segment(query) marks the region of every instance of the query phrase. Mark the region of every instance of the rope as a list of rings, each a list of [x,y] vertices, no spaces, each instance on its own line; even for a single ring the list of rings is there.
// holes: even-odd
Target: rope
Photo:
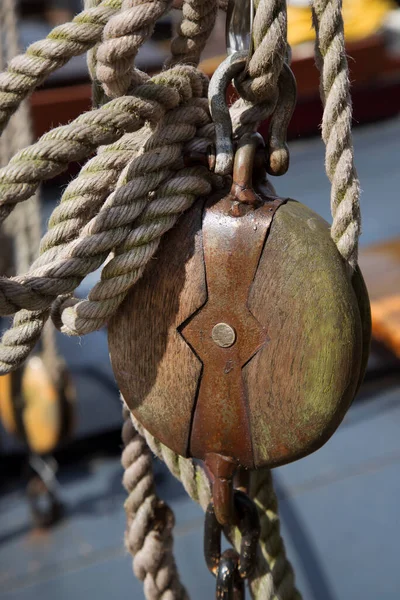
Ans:
[[[171,47],[172,56],[167,63],[168,66],[185,63],[197,66],[200,60],[200,56],[211,33],[214,27],[218,10],[218,4],[217,0],[184,0],[182,8],[182,20],[178,28],[176,37],[172,40]]]
[[[95,151],[99,146],[112,143],[121,138],[124,133],[136,131],[148,122],[155,127],[164,114],[192,95],[192,87],[203,86],[203,81],[194,69],[177,67],[154,77],[136,89],[135,96],[128,96],[114,99],[100,108],[83,114],[69,124],[54,129],[42,136],[38,142],[19,152],[13,157],[7,166],[0,170],[0,222],[11,212],[15,204],[28,198],[34,193],[40,182],[50,179],[66,170],[71,162],[83,160]]]
[[[322,137],[326,147],[326,171],[331,184],[331,209],[333,220],[331,228],[331,235],[339,251],[353,270],[357,266],[358,240],[361,228],[361,220],[359,200],[360,187],[354,163],[354,151],[351,131],[352,117],[352,106],[347,59],[345,48],[341,0],[313,0],[312,8],[314,25],[316,32],[316,62],[321,74],[320,94],[324,107],[322,126]]]
[[[129,134],[120,139],[116,144],[104,147],[95,158],[88,162],[77,179],[70,183],[63,195],[61,203],[54,211],[49,222],[49,231],[43,239],[41,247],[42,256],[32,265],[30,271],[34,272],[37,267],[42,268],[60,254],[66,243],[76,239],[80,230],[85,226],[93,215],[98,215],[92,225],[93,229],[103,218],[105,213],[97,214],[103,202],[113,188],[122,169],[132,157],[132,151],[143,145],[143,136],[136,138]],[[189,106],[178,112],[172,112],[166,122],[167,129],[163,133],[163,122],[160,123],[153,137],[154,146],[151,153],[135,160],[131,172],[132,176],[136,167],[143,175],[148,168],[150,174],[156,165],[148,160],[159,156],[158,166],[162,161],[173,164],[179,154],[175,149],[175,155],[163,158],[161,148],[157,149],[157,143],[167,148],[174,147],[173,142],[192,138],[196,128],[190,123],[182,126],[180,119],[190,119],[203,124],[207,117],[203,100],[203,106]],[[11,314],[18,308],[40,309],[48,305],[44,292],[42,281],[35,281],[37,287],[42,289],[27,294],[27,287],[20,284],[18,280],[1,280],[3,287],[9,286],[7,293],[8,302],[12,295],[12,290],[15,290],[14,304],[11,308]],[[185,98],[192,93],[196,95],[202,93],[204,79],[200,78],[195,81],[191,89],[186,89]],[[116,200],[123,198],[129,205],[129,197],[121,190]],[[57,290],[48,289],[47,293],[57,296]],[[176,118],[178,130],[174,132],[172,126]],[[175,135],[170,144],[166,134]],[[191,72],[186,68],[182,68],[181,73]],[[3,314],[7,308],[2,306]],[[21,296],[17,297],[19,291]]]
[[[172,532],[174,524],[174,515],[170,508],[161,500],[156,495],[152,465],[152,457],[144,438],[136,431],[131,422],[129,411],[125,405],[123,411],[124,422],[122,433],[124,448],[121,461],[124,468],[123,484],[128,494],[125,506],[127,517],[127,528],[125,538],[126,549],[133,555],[133,571],[137,578],[144,582],[144,592],[147,600],[184,600],[188,598],[185,590],[180,581],[173,555],[173,541]]]
[[[117,246],[114,257],[103,268],[100,282],[92,289],[87,300],[71,300],[60,306],[62,326],[61,331],[70,335],[82,335],[99,329],[105,325],[115,313],[131,288],[141,276],[147,264],[157,251],[161,236],[174,226],[179,216],[192,205],[196,198],[210,194],[212,187],[206,178],[207,170],[203,167],[183,169],[159,188],[153,201],[147,206],[147,199],[143,196],[139,199],[136,209],[141,213],[130,233],[126,235],[125,241]]]
[[[265,120],[273,113],[278,101],[278,82],[287,54],[287,13],[286,0],[255,0],[256,10],[253,25],[253,43],[254,51],[248,63],[247,70],[244,77],[235,79],[235,84],[240,95],[240,99],[236,101],[231,111],[234,130],[237,137],[257,129],[261,121]]]
[[[98,6],[83,11],[70,22],[54,28],[45,39],[37,42],[28,47],[25,53],[17,56],[11,60],[6,71],[0,74],[0,133],[5,127],[11,116],[17,109],[21,102],[53,72],[63,66],[73,57],[85,53],[100,41],[105,26],[109,19],[121,8],[121,0],[104,0]]]
[[[85,232],[91,236],[109,220],[122,228],[123,235],[128,236],[125,243],[138,246],[135,259],[135,252],[130,253],[130,263],[135,260],[143,268],[154,252],[160,236],[164,230],[170,228],[177,217],[197,195],[209,192],[211,188],[206,179],[206,169],[194,171],[184,170],[162,188],[155,197],[154,203],[150,204],[137,228],[123,227],[137,217],[137,208],[131,201],[131,191],[144,189],[143,175],[150,162],[138,156],[133,162],[138,168],[132,167],[131,173],[138,177],[131,187],[128,182],[112,199]],[[3,296],[2,308],[15,311],[15,307],[27,307],[31,309],[42,309],[47,314],[49,306],[58,295],[72,292],[82,280],[86,273],[99,267],[109,253],[104,248],[110,248],[122,241],[118,236],[122,231],[117,229],[117,235],[111,230],[109,234],[90,237],[88,244],[77,238],[65,246],[57,258],[53,252],[54,248],[47,251],[52,259],[51,263],[44,263],[43,257],[34,263],[26,277],[0,280],[6,290]],[[15,323],[11,329],[4,334],[0,350],[0,372],[4,373],[15,369],[25,358],[37,340],[37,331],[43,324],[44,318],[40,311],[36,313],[35,328],[21,328],[17,315]],[[200,77],[193,85],[193,89],[198,95],[204,90],[204,78]],[[129,206],[113,211],[112,202],[118,204],[123,199]],[[160,182],[153,179],[147,185],[148,192],[153,190]],[[98,243],[94,252],[96,257],[90,258],[90,249],[93,245],[93,239]],[[187,67],[177,68],[182,73],[194,73]],[[121,293],[121,289],[115,288],[113,281],[113,293]],[[170,156],[171,166],[176,159],[176,155]],[[124,257],[120,261],[123,270]],[[203,126],[204,113],[200,120]],[[133,273],[138,278],[141,273]],[[105,253],[99,256],[99,250]],[[82,243],[85,249],[82,253]]]
[[[97,63],[96,74],[98,81],[102,83],[105,94],[110,97],[117,97],[126,94],[130,88],[138,83],[133,62],[139,49],[145,41],[151,37],[156,21],[169,10],[172,0],[122,0],[121,12],[110,18],[104,29],[102,42],[99,46],[97,52]]]
[[[301,595],[295,587],[293,570],[286,556],[284,545],[280,532],[277,498],[273,489],[272,473],[267,469],[261,469],[251,473],[249,495],[255,502],[259,513],[261,529],[260,547],[258,552],[255,573],[249,582],[253,600],[301,600]],[[148,446],[159,459],[163,460],[171,473],[180,481],[191,499],[199,503],[201,507],[205,511],[211,499],[211,490],[209,481],[203,468],[190,459],[186,459],[175,453],[157,440],[131,415],[132,423],[140,435],[144,437]],[[237,528],[232,528],[226,533],[235,547],[239,552],[241,537]]]

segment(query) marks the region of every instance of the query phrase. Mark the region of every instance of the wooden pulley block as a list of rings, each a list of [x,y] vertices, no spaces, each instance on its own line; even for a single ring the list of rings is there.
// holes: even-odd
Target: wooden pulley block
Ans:
[[[54,382],[42,359],[38,355],[29,359],[22,373],[13,373],[0,377],[0,418],[6,430],[11,434],[19,437],[26,442],[31,451],[38,454],[46,454],[52,452],[58,444],[72,432],[74,417],[74,397],[73,388],[66,373],[62,373],[62,381]]]
[[[116,379],[125,400],[135,416],[156,438],[179,454],[204,460],[217,480],[229,479],[237,465],[250,469],[264,466],[275,467],[307,455],[325,443],[339,425],[351,403],[363,378],[367,362],[371,330],[368,295],[359,269],[352,278],[331,237],[328,223],[306,206],[290,199],[278,198],[267,182],[257,149],[257,136],[243,138],[236,153],[232,188],[195,205],[162,240],[156,260],[151,261],[142,278],[132,290],[109,327],[110,356]]]

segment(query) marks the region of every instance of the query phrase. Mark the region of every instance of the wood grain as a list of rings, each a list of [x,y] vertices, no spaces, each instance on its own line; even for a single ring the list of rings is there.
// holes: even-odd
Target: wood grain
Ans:
[[[161,441],[180,454],[186,456],[188,451],[191,421],[202,364],[183,339],[177,328],[205,302],[207,297],[201,238],[202,202],[198,202],[193,209],[182,217],[177,227],[163,237],[156,259],[152,261],[142,278],[129,294],[118,313],[110,323],[108,336],[111,362],[120,390],[129,407],[142,424]]]
[[[336,429],[353,399],[365,370],[370,334],[368,302],[360,273],[356,274],[357,284],[354,288],[330,235],[328,224],[310,209],[294,201],[290,201],[277,210],[259,262],[257,272],[249,291],[247,306],[253,316],[267,332],[263,345],[242,369],[242,373],[250,423],[253,464],[274,466],[292,461],[320,447]],[[182,455],[188,455],[193,421],[203,364],[189,344],[185,342],[178,329],[193,313],[201,314],[207,298],[207,292],[201,230],[201,204],[197,204],[163,240],[158,255],[130,294],[109,327],[110,357],[117,381],[125,399],[137,418],[161,441]],[[207,333],[201,325],[199,335],[211,335],[212,325]],[[246,298],[234,296],[231,302],[246,302]],[[242,334],[239,329],[236,345]]]
[[[249,307],[256,318],[266,327],[270,340],[243,370],[248,393],[256,465],[267,464],[274,466],[297,459],[321,446],[337,428],[354,397],[359,382],[362,358],[362,327],[358,302],[342,261],[330,237],[328,224],[314,212],[300,203],[289,201],[276,214],[249,298]]]

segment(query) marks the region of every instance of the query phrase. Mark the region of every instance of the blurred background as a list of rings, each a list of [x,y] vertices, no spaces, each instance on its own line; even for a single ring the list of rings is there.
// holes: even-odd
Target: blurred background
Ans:
[[[396,600],[400,597],[400,572],[397,562],[400,528],[398,505],[400,494],[400,191],[399,151],[400,147],[400,8],[394,0],[342,0],[353,95],[356,162],[361,182],[363,227],[360,262],[372,301],[374,339],[366,378],[353,405],[337,433],[320,451],[302,460],[274,471],[285,543],[305,600],[377,599]],[[64,600],[87,597],[143,598],[142,586],[134,577],[123,546],[125,493],[121,485],[120,451],[121,403],[109,362],[106,330],[78,339],[56,335],[57,351],[67,367],[73,393],[66,393],[60,409],[57,391],[47,391],[53,424],[68,417],[68,427],[59,427],[50,441],[21,438],[20,427],[5,411],[9,398],[19,398],[32,377],[40,377],[40,363],[32,362],[27,377],[0,377],[0,539],[0,599],[5,600]],[[324,171],[324,148],[320,138],[321,108],[318,89],[318,73],[314,64],[311,16],[307,1],[289,0],[289,40],[293,48],[293,68],[298,84],[298,104],[290,126],[291,167],[287,175],[273,182],[279,194],[296,198],[330,221],[329,201],[330,187]],[[194,600],[214,597],[214,581],[206,569],[202,553],[203,512],[189,500],[180,485],[157,460],[155,466],[159,494],[173,507],[177,520],[175,545],[180,572]],[[91,108],[91,90],[85,56],[73,59],[31,96],[30,105],[35,137]],[[70,20],[81,8],[80,0],[20,0],[18,29],[21,49],[44,37],[56,25]],[[180,14],[176,10],[158,24],[152,40],[142,47],[136,66],[153,74],[161,68]],[[77,172],[77,164],[65,175],[43,186],[41,193],[43,231],[64,187]],[[202,67],[210,76],[224,56],[224,17],[221,13],[215,32],[204,53]],[[46,527],[38,500],[46,502],[36,488],[38,478],[48,482],[57,501],[52,526]],[[2,241],[2,272],[10,272],[16,248],[10,236]],[[96,272],[78,288],[83,298],[97,276]]]

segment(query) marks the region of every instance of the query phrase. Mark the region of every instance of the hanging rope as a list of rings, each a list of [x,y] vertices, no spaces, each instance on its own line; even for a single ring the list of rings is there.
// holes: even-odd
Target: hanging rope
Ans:
[[[281,74],[287,54],[287,13],[286,0],[255,0],[256,11],[253,26],[253,41],[254,51],[248,63],[245,76],[234,81],[241,97],[234,105],[231,111],[234,130],[237,136],[254,131],[258,128],[260,122],[270,117],[277,105],[278,99],[278,80]]]
[[[345,46],[341,0],[313,0],[312,8],[314,25],[316,32],[316,62],[321,74],[320,91],[324,109],[322,125],[322,137],[326,146],[326,172],[332,184],[331,193],[331,209],[333,220],[331,228],[331,235],[340,253],[353,270],[357,267],[358,249],[358,240],[361,228],[361,219],[359,202],[360,186],[354,163],[354,151],[351,131],[352,119],[352,106],[348,68]]]
[[[169,10],[172,0],[130,0],[122,0],[121,11],[110,19],[103,30],[103,39],[97,50],[97,63],[96,74],[98,81],[102,83],[105,94],[109,97],[117,97],[126,94],[130,88],[140,83],[140,76],[135,78],[134,60],[139,49],[147,39],[151,37],[157,20]]]
[[[125,539],[126,548],[133,555],[133,567],[134,573],[138,579],[144,582],[144,592],[147,600],[186,600],[188,596],[180,581],[173,554],[173,542],[172,531],[174,524],[174,516],[168,505],[157,497],[155,487],[151,453],[144,439],[134,428],[130,418],[130,412],[125,405],[123,412],[124,422],[122,433],[124,448],[121,461],[125,471],[123,479],[123,484],[128,494],[125,504],[125,508],[127,516],[127,529]]]
[[[179,26],[176,37],[172,40],[171,47],[172,56],[167,62],[168,67],[178,64],[185,64],[198,65],[201,54],[214,27],[218,9],[218,4],[217,0],[184,0],[182,8],[182,20]]]
[[[260,544],[255,572],[249,582],[253,600],[301,600],[301,595],[295,587],[293,570],[286,556],[284,545],[280,533],[277,499],[273,487],[271,472],[267,469],[260,469],[251,473],[249,495],[255,501],[260,518],[261,532]],[[211,487],[204,470],[192,460],[184,458],[175,453],[157,440],[131,415],[132,422],[138,433],[144,437],[148,446],[157,457],[164,461],[170,472],[180,481],[191,499],[198,503],[205,511],[211,499]],[[240,549],[241,536],[237,528],[231,528],[226,534],[237,550]]]

